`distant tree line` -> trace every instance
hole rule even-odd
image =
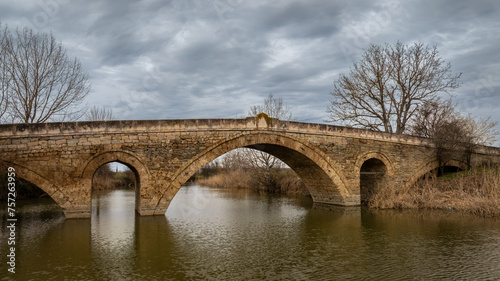
[[[118,188],[123,189],[134,189],[136,182],[134,172],[128,168],[124,171],[113,171],[109,163],[100,167],[94,174],[92,182],[92,190],[105,190]]]

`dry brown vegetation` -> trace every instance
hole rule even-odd
[[[208,177],[199,178],[195,181],[202,185],[217,188],[227,189],[232,188],[249,188],[250,184],[249,184],[251,177],[249,173],[238,170],[233,171],[222,172],[212,175]]]
[[[274,193],[300,195],[307,196],[309,193],[303,182],[292,171],[284,170],[272,174],[272,185],[264,185],[259,181],[259,177],[257,176],[255,171],[249,170],[229,170],[227,171],[221,171],[214,175],[197,179],[196,182],[202,185],[217,188],[239,188],[250,189]]]
[[[382,188],[377,190],[371,197],[368,202],[368,206],[372,208],[383,209],[393,208],[398,209],[436,209],[455,210],[477,214],[483,216],[500,216],[500,175],[498,169],[480,169],[462,172],[450,177],[430,178],[422,180],[414,186],[398,188]]]
[[[98,169],[95,174],[93,178],[92,186],[93,190],[102,190],[120,188],[135,188],[135,178],[134,174],[131,170],[121,171],[111,171],[110,166],[108,165],[104,165]]]

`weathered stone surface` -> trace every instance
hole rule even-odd
[[[248,147],[271,153],[284,161],[303,179],[315,202],[348,206],[360,204],[360,193],[361,179],[378,179],[388,188],[412,184],[426,173],[437,167],[437,163],[434,159],[432,144],[426,139],[328,125],[281,121],[261,114],[254,118],[236,119],[216,119],[78,122],[0,125],[0,160],[3,165],[14,167],[19,177],[26,179],[47,192],[63,209],[68,218],[90,217],[91,205],[91,185],[93,174],[101,165],[114,161],[124,163],[135,172],[139,183],[136,192],[136,209],[140,215],[162,215],[181,186],[199,169],[222,154],[240,147]],[[473,166],[488,163],[500,163],[500,148],[482,147],[473,157]],[[465,164],[458,157],[448,164],[464,168]],[[363,166],[364,162],[377,164]]]

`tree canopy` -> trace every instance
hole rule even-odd
[[[438,99],[441,92],[447,93],[459,87],[458,80],[462,74],[451,74],[451,64],[447,63],[440,57],[436,47],[425,46],[421,43],[416,43],[410,46],[398,42],[395,46],[385,45],[386,46],[372,44],[364,53],[361,59],[354,63],[348,74],[341,74],[334,84],[331,103],[327,109],[332,121],[340,121],[348,125],[391,133],[402,134],[407,130],[407,125],[415,113],[419,104]]]

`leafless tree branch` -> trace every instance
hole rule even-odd
[[[431,101],[437,98],[439,92],[448,92],[458,87],[458,80],[462,74],[454,75],[450,74],[451,65],[446,63],[439,57],[436,47],[425,46],[421,43],[417,43],[412,46],[407,46],[399,42],[394,46],[371,45],[365,52],[359,62],[355,62],[348,75],[341,74],[334,84],[331,103],[327,110],[330,115],[331,121],[342,122],[352,126],[366,128],[373,130],[400,134],[404,133],[410,119],[414,116],[418,105],[426,101]]]
[[[272,118],[276,118],[282,120],[292,120],[292,114],[289,109],[284,103],[282,98],[274,98],[273,94],[269,94],[268,98],[265,99],[263,105],[256,105],[251,107],[249,113],[250,116],[255,116],[260,113],[264,113],[268,115],[268,116]]]
[[[86,115],[86,119],[90,121],[100,121],[111,120],[115,119],[113,114],[112,109],[107,109],[103,107],[101,108],[102,107],[93,106]]]
[[[6,49],[8,30],[6,26],[3,28],[0,22],[0,123],[3,123],[3,117],[7,110],[9,102],[8,95],[8,90],[11,80],[8,74],[8,70],[6,62],[6,56],[7,54]]]
[[[70,59],[61,43],[57,42],[52,34],[35,33],[27,27],[21,30],[17,29],[13,35],[6,29],[2,32],[5,39],[5,57],[4,64],[7,71],[1,75],[9,79],[7,90],[10,101],[8,111],[14,120],[26,123],[39,123],[51,120],[54,121],[75,120],[83,115],[83,109],[78,107],[87,95],[90,89],[90,77],[83,69],[78,59]]]

